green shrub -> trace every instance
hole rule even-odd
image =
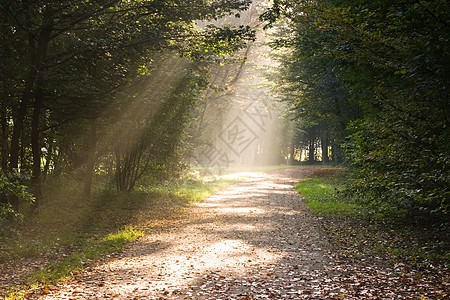
[[[0,199],[8,199],[13,196],[17,197],[21,200],[29,203],[34,201],[34,196],[27,190],[29,190],[28,186],[27,186],[22,183],[28,181],[27,177],[17,172],[15,172],[8,174],[0,174]]]
[[[26,179],[25,177],[16,172],[10,174],[0,174],[0,237],[2,237],[8,233],[12,224],[22,221],[23,217],[18,211],[14,210],[9,201],[10,197],[15,197],[19,198],[19,201],[24,202],[30,203],[34,201],[34,198],[30,192],[28,192],[28,187],[22,184]]]
[[[441,218],[450,212],[450,156],[448,152],[448,134],[437,135],[425,130],[417,130],[410,139],[404,138],[409,135],[402,126],[389,128],[380,121],[368,119],[364,121],[354,122],[351,127],[353,133],[345,147],[348,160],[351,165],[351,172],[353,176],[348,192],[356,196],[363,205],[368,206],[377,214],[395,217],[425,219]]]

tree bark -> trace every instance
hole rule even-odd
[[[42,173],[42,176],[44,183],[45,181],[49,171],[53,150],[53,145],[51,142],[48,146],[47,153],[45,160],[46,160]]]
[[[1,131],[1,150],[0,148],[1,154],[1,173],[4,174],[7,172],[7,165],[8,151],[7,147],[8,147],[7,141],[8,136],[7,117],[6,105],[2,102],[0,107],[1,111],[1,117],[0,121]],[[8,200],[5,194],[0,193],[0,204],[4,204],[8,203]]]
[[[309,148],[308,159],[310,163],[311,161],[311,163],[315,161],[315,140],[312,138],[310,138],[309,143]]]
[[[294,141],[291,141],[290,149],[289,164],[290,165],[294,165],[295,159],[295,148]]]
[[[50,24],[53,22],[53,18],[51,9],[48,6],[45,12],[42,26],[38,41],[36,66],[37,71],[36,82],[36,91],[34,99],[31,134],[31,144],[33,160],[32,175],[32,187],[35,198],[33,205],[33,208],[37,208],[42,197],[41,188],[41,148],[39,136],[41,120],[41,110],[43,106],[44,99],[43,88],[44,83],[40,69],[42,63],[46,57],[50,40],[50,35],[52,31]]]
[[[121,181],[122,183],[122,179],[121,158],[121,152],[117,147],[114,152],[115,152],[115,159],[116,167],[115,174],[116,186],[119,191],[123,190],[122,189],[122,186]]]
[[[36,200],[33,203],[33,208],[36,209],[39,205],[42,196],[41,191],[41,148],[39,136],[39,132],[40,118],[43,98],[41,93],[35,97],[35,101],[33,107],[33,112],[31,128],[31,145],[33,162],[32,173],[32,181],[31,179],[33,193]]]
[[[91,195],[92,186],[94,171],[96,157],[97,139],[97,133],[96,135],[97,127],[97,122],[94,118],[90,122],[90,129],[88,141],[88,150],[86,166],[86,171],[84,181],[84,185],[83,194],[85,199],[90,201]]]
[[[18,169],[19,163],[20,139],[24,126],[24,121],[27,114],[27,110],[29,102],[30,102],[32,86],[34,86],[34,81],[35,75],[31,70],[26,82],[22,100],[19,105],[18,113],[14,119],[12,136],[11,137],[10,157],[9,166],[9,170]]]
[[[1,169],[2,173],[6,173],[7,171],[8,157],[8,126],[7,113],[7,109],[5,103],[1,103],[1,108],[0,106],[1,112],[0,120],[1,134]]]
[[[340,150],[340,145],[333,144],[332,147],[332,154],[333,162],[336,164],[340,164],[342,161],[342,152]]]
[[[324,163],[328,163],[329,161],[328,148],[329,144],[328,137],[325,135],[324,134],[321,138],[321,142],[322,158],[322,162]]]
[[[36,200],[33,205],[34,209],[38,206],[41,195],[41,186],[40,182],[41,168],[41,153],[39,139],[39,130],[41,109],[43,104],[43,96],[42,89],[43,85],[42,74],[40,74],[41,65],[47,55],[48,47],[50,40],[50,35],[52,31],[51,24],[53,21],[53,14],[50,6],[47,6],[44,15],[37,42],[37,47],[34,47],[35,42],[34,35],[30,32],[29,37],[31,62],[25,87],[20,105],[18,114],[15,121],[11,144],[10,169],[16,169],[19,167],[18,154],[19,154],[20,140],[23,130],[24,122],[28,106],[33,97],[33,89],[36,88],[36,94],[34,98],[33,111],[31,129],[31,144],[33,161],[32,174],[32,188]],[[18,199],[14,199],[13,204],[18,210]]]

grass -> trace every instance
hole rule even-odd
[[[306,199],[308,207],[315,213],[321,216],[355,216],[359,215],[364,211],[361,206],[353,202],[344,201],[341,196],[342,191],[344,188],[344,184],[346,177],[345,169],[331,168],[322,168],[311,177],[304,179],[297,183],[295,187],[298,192]]]
[[[82,269],[86,265],[93,260],[101,258],[115,251],[121,250],[128,243],[143,235],[143,232],[131,226],[129,226],[115,233],[111,233],[100,239],[94,239],[91,237],[90,241],[82,246],[78,251],[68,256],[63,256],[63,258],[55,262],[54,262],[31,275],[29,281],[42,284],[52,284],[65,278]]]
[[[89,242],[84,243],[78,246],[77,250],[68,254],[62,253],[61,257],[33,272],[29,273],[26,280],[21,285],[15,286],[11,286],[4,296],[4,299],[24,299],[26,295],[36,289],[42,288],[56,283],[65,279],[80,271],[93,261],[100,259],[111,253],[121,250],[128,243],[143,235],[143,232],[129,226],[115,233],[111,233],[97,240],[94,236],[85,236]],[[65,243],[74,246],[80,243],[80,238],[74,238],[72,243]],[[51,244],[42,240],[42,248],[51,248]]]
[[[370,219],[369,208],[357,203],[357,199],[350,200],[346,198],[346,194],[343,190],[347,179],[347,175],[344,169],[330,168],[322,168],[310,177],[299,182],[296,186],[297,191],[305,198],[307,204],[315,214],[322,217],[322,223],[330,241],[336,250],[336,254],[344,258],[352,257],[354,259],[381,257],[392,263],[401,262],[416,268],[433,269],[439,266],[448,271],[450,260],[450,247],[449,224],[425,224],[413,226],[409,223],[400,223],[388,218]]]
[[[190,204],[202,201],[212,194],[243,179],[243,177],[217,178],[206,180],[199,177],[185,179],[156,186],[141,186],[132,193],[119,192],[109,189],[98,190],[92,201],[84,202],[73,182],[67,179],[52,183],[47,189],[46,202],[41,204],[37,214],[27,219],[15,232],[12,236],[0,239],[0,263],[13,266],[26,259],[42,259],[48,262],[36,269],[30,269],[29,273],[24,273],[20,282],[13,282],[14,286],[0,288],[0,295],[4,294],[5,299],[22,299],[27,291],[52,285],[78,272],[93,262],[123,249],[127,244],[145,233],[161,220],[169,220],[184,212]],[[63,188],[57,189],[56,184]]]

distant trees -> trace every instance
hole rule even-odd
[[[114,174],[118,190],[131,190],[137,180],[147,171],[165,169],[178,144],[191,107],[206,84],[205,66],[240,49],[253,35],[249,27],[210,26],[200,29],[193,24],[198,20],[212,20],[248,8],[248,1],[213,1],[207,5],[202,1],[125,1],[111,0],[89,1],[17,1],[1,0],[0,67],[0,129],[1,133],[0,154],[2,173],[7,179],[21,173],[21,184],[31,185],[37,206],[41,197],[41,182],[50,174],[71,173],[84,179],[85,196],[89,197],[95,168],[101,166]],[[8,202],[18,209],[20,197],[15,194],[8,194],[1,190],[2,202]],[[23,180],[27,175],[32,179],[28,182]]]
[[[355,177],[351,190],[361,198],[385,212],[416,214],[425,212],[429,215],[448,213],[450,201],[450,143],[448,126],[449,114],[449,49],[450,32],[449,5],[447,1],[296,1],[276,1],[272,7],[266,11],[262,18],[271,22],[284,17],[285,29],[290,33],[275,39],[274,46],[290,48],[288,55],[280,58],[283,90],[298,117],[308,124],[316,126],[323,123],[330,131],[331,140],[343,146],[347,163],[351,166]]]
[[[323,162],[333,161],[339,163],[343,161],[343,154],[340,147],[348,133],[346,127],[349,121],[361,115],[361,110],[358,105],[350,100],[349,93],[338,76],[337,68],[341,62],[330,57],[316,49],[320,42],[328,37],[310,28],[307,30],[294,23],[292,27],[282,28],[274,35],[271,46],[278,51],[274,58],[280,62],[279,68],[270,77],[279,91],[283,100],[291,104],[291,117],[295,118],[298,129],[295,138],[294,145],[308,150],[308,161],[313,162],[319,159]],[[316,157],[317,146],[320,146],[321,158]]]

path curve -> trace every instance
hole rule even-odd
[[[177,220],[154,229],[137,242],[133,243],[115,259],[80,274],[67,282],[61,284],[40,299],[153,299],[294,299],[313,298],[325,276],[325,271],[331,263],[323,249],[329,248],[316,218],[311,215],[300,195],[293,189],[293,185],[313,172],[315,168],[288,168],[257,175],[213,195],[205,201],[191,207]]]

